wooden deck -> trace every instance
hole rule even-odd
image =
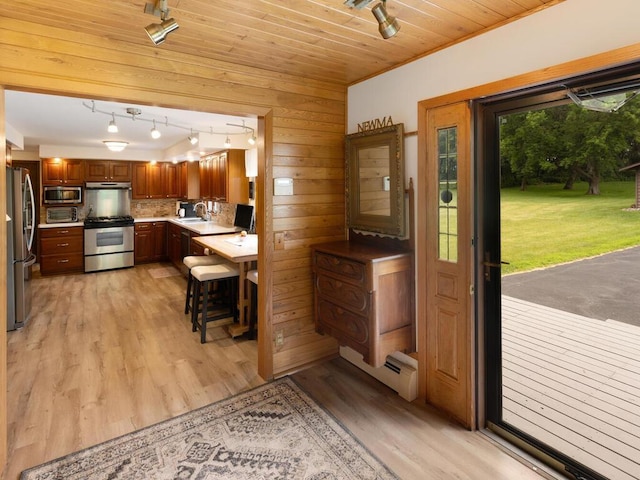
[[[505,421],[530,434],[612,480],[640,479],[640,328],[611,320],[604,321],[592,319],[510,297],[503,296],[502,315],[503,338],[503,417]]]

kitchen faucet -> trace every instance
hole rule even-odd
[[[208,210],[206,202],[202,201],[198,201],[200,202],[195,203],[193,207],[193,211],[196,212],[198,206],[202,206],[204,210],[204,215],[201,217],[206,220],[210,220],[210,214]]]

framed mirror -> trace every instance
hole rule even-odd
[[[403,123],[357,133],[346,136],[346,179],[347,225],[352,229],[379,233],[401,237],[405,235],[404,167],[403,146]]]

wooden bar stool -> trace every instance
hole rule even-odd
[[[258,304],[257,303],[258,277],[258,271],[254,269],[247,272],[246,277],[250,284],[250,299],[249,318],[249,322],[248,339],[255,339],[256,335],[257,313]]]
[[[196,266],[190,270],[194,280],[194,288],[192,313],[192,331],[196,332],[199,326],[201,333],[201,343],[206,343],[206,326],[207,322],[221,319],[233,316],[234,322],[238,320],[237,300],[237,287],[239,276],[239,269],[236,264],[228,263],[221,263],[221,264],[202,266]],[[214,301],[220,292],[210,288],[213,282],[221,282],[223,281],[227,283],[226,296],[223,297],[224,303],[228,310],[222,313],[209,317],[208,310],[210,304],[213,309],[215,305]]]
[[[191,273],[191,269],[197,266],[215,265],[228,262],[224,258],[218,255],[194,255],[184,257],[183,263],[188,269],[188,278],[186,291],[185,310],[185,314],[188,314],[191,309],[191,299],[193,295],[193,278]]]

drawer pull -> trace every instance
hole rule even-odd
[[[59,230],[58,233],[60,234],[64,234],[69,233],[69,230]]]
[[[65,247],[69,246],[69,243],[61,243],[56,245],[59,247]]]
[[[57,263],[68,263],[69,261],[68,259],[64,259],[62,260],[58,260]]]

